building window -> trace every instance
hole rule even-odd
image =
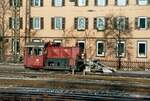
[[[33,29],[37,30],[45,28],[44,27],[44,18],[42,17],[32,17],[34,18],[30,18],[30,28]]]
[[[96,55],[99,56],[105,56],[105,45],[104,41],[97,41],[96,48],[97,46],[96,51]]]
[[[103,17],[96,17],[98,18],[94,18],[94,29],[97,29],[99,31],[103,31],[105,28],[105,18]]]
[[[85,41],[79,40],[81,41],[77,41],[80,51],[81,54],[83,54],[85,49]]]
[[[9,21],[9,28],[12,29],[22,29],[23,27],[23,23],[22,18],[11,18],[10,16]]]
[[[32,42],[42,42],[42,40],[40,39],[32,39]]]
[[[38,6],[43,6],[43,0],[31,0],[31,6],[35,6],[40,7]]]
[[[53,41],[56,46],[61,46],[62,40],[58,39],[54,40]]]
[[[60,7],[65,5],[65,0],[52,0],[52,6],[59,7]]]
[[[20,45],[19,40],[15,39],[12,39],[12,51],[15,52],[15,50],[17,54],[18,53],[20,52]]]
[[[125,17],[118,17],[117,20],[117,29],[120,30],[124,30],[125,28]]]
[[[80,30],[85,30],[85,24],[86,22],[84,17],[80,17],[78,18],[78,22],[77,29]]]
[[[35,6],[40,6],[40,2],[42,1],[39,0],[33,0],[34,7]]]
[[[124,57],[125,55],[125,41],[119,41],[121,42],[117,41],[117,57]]]
[[[147,26],[147,17],[139,17],[138,22],[139,29],[140,28],[145,28],[146,30]]]
[[[95,0],[95,5],[98,6],[106,6],[108,2],[108,0]]]
[[[138,57],[146,57],[147,55],[147,42],[145,41],[139,41],[138,44]]]
[[[88,29],[88,18],[82,17],[79,17],[75,18],[75,29],[79,30],[80,31],[85,31],[83,30]]]
[[[137,4],[140,5],[148,5],[148,0],[137,0]]]
[[[55,29],[62,29],[62,17],[56,17],[55,20]]]
[[[121,17],[114,18],[114,27],[118,30],[123,31],[127,29],[128,29],[129,23],[128,18],[123,16],[119,16]]]
[[[115,0],[115,4],[119,6],[123,6],[127,5],[128,1],[129,0]]]
[[[40,29],[40,17],[35,17],[33,20],[33,28],[36,29]]]
[[[22,6],[22,0],[9,0],[9,5],[15,7],[17,7]]]
[[[52,19],[52,29],[59,30],[65,29],[65,18],[63,17],[52,17],[51,21]]]
[[[142,29],[147,29],[148,25],[148,18],[146,17],[137,17],[139,18],[135,18],[135,26],[138,30],[139,28]]]
[[[76,6],[87,6],[88,4],[88,0],[76,0],[75,3]]]

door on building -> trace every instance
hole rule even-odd
[[[78,45],[80,49],[80,52],[81,54],[84,53],[85,47],[85,41],[78,41]]]

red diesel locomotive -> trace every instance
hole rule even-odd
[[[51,42],[46,43],[40,42],[30,42],[25,45],[24,54],[24,65],[26,68],[37,69],[53,69],[57,70],[66,69],[68,70],[73,68],[77,70],[82,70],[84,68],[83,65],[83,59],[81,59],[81,55],[80,48],[78,46],[72,47],[64,47],[60,45],[54,44],[49,43]]]

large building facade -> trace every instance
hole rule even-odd
[[[65,46],[75,46],[78,42],[78,45],[82,48],[81,51],[85,52],[88,58],[94,58],[99,59],[112,60],[117,59],[118,53],[117,55],[118,46],[120,46],[122,60],[128,61],[128,60],[132,61],[136,60],[143,61],[150,61],[150,10],[149,12],[150,6],[150,0],[30,0],[30,33],[31,41],[38,41],[42,40],[47,43],[48,41],[60,43]],[[116,40],[114,47],[109,50],[109,46],[104,37],[104,33],[107,28],[107,19],[111,16],[117,17],[117,19],[122,18],[122,23],[125,25],[129,23],[132,29],[130,33],[131,35],[125,38],[119,43]],[[23,49],[25,42],[25,37],[26,33],[25,29],[27,24],[26,19],[26,0],[20,0],[20,6],[21,4],[20,11],[20,40],[17,45],[18,45],[17,52],[23,54]],[[15,25],[15,22],[12,16],[9,16],[8,21],[9,19],[9,30],[7,35],[4,36],[9,39],[5,46],[7,51],[5,51],[7,55],[11,55],[13,52],[14,43],[11,37],[12,33],[12,29]],[[10,7],[12,7],[17,3],[13,2],[16,0],[9,0]],[[130,42],[130,46],[128,48],[127,46]],[[112,49],[116,51],[109,52]]]

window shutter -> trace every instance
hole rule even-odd
[[[77,29],[78,22],[78,18],[74,18],[74,29]]]
[[[12,5],[12,0],[9,0],[9,4],[11,8]]]
[[[86,0],[86,6],[88,6],[88,0]]]
[[[33,0],[30,1],[31,6],[33,6]]]
[[[105,30],[107,26],[107,22],[108,18],[104,17],[104,25],[105,23],[104,30]]]
[[[33,29],[33,18],[30,18],[30,28]]]
[[[125,29],[129,29],[129,18],[127,16],[125,19]]]
[[[95,6],[97,6],[97,0],[95,0]]]
[[[113,28],[116,29],[117,29],[117,18],[113,18]]]
[[[63,17],[62,22],[62,29],[65,29],[65,17]]]
[[[97,25],[96,27],[97,23],[97,18],[94,18],[94,27],[93,25],[94,29],[97,29]]]
[[[115,0],[115,5],[117,5],[117,0]]]
[[[106,3],[104,4],[108,5],[108,0],[105,0]]]
[[[130,0],[126,0],[126,5],[128,5],[129,1]]]
[[[136,4],[139,5],[139,4],[138,0],[136,0]]]
[[[65,6],[65,0],[62,0],[62,6]]]
[[[40,28],[43,29],[44,29],[44,18],[42,16],[40,19],[40,26],[41,24]]]
[[[111,18],[112,17],[108,17],[104,19],[106,19],[106,26],[105,24],[106,27],[105,28],[113,27],[113,22]]]
[[[20,29],[23,29],[23,20],[21,16],[20,21]]]
[[[55,18],[53,16],[51,19],[51,29],[54,29],[54,22]]]
[[[136,16],[135,21],[135,29],[138,29],[139,28],[138,23],[138,18]]]
[[[109,28],[107,27],[111,25],[109,25],[110,23],[109,24],[110,18],[109,17],[105,17],[105,29]]]
[[[10,16],[9,21],[9,29],[13,28],[12,27],[12,18]]]
[[[52,2],[52,6],[56,6],[54,4],[54,0],[52,0],[51,4]]]
[[[86,23],[85,21],[86,26],[85,24],[85,29],[88,29],[88,18],[85,18]]]
[[[75,0],[75,6],[78,6],[78,0]]]
[[[43,7],[43,4],[44,0],[40,0],[41,2],[40,1],[40,6]]]
[[[20,7],[24,5],[23,4],[22,0],[20,0]]]
[[[148,4],[150,4],[150,0],[148,0]]]
[[[147,25],[148,23],[148,28],[150,28],[150,17],[146,18],[148,19]]]

